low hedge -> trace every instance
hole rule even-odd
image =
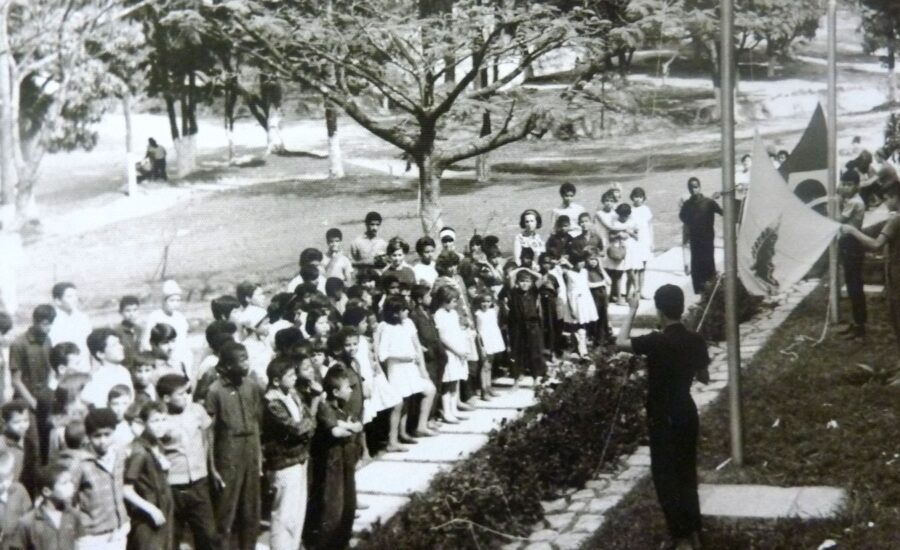
[[[518,419],[495,430],[484,447],[446,472],[436,475],[426,491],[414,494],[408,504],[387,522],[362,535],[357,548],[371,550],[485,548],[496,547],[511,541],[506,535],[527,537],[534,523],[543,517],[541,501],[559,498],[567,489],[579,487],[615,462],[618,457],[632,452],[640,443],[644,433],[643,403],[646,379],[636,357],[625,354],[615,356],[601,355],[595,358],[596,369],[570,365],[559,383],[536,390],[537,404],[531,407]],[[601,459],[610,423],[615,423],[605,456]]]

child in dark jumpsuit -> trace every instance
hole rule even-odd
[[[517,380],[523,373],[533,376],[536,380],[541,377],[546,376],[547,368],[544,358],[544,342],[538,291],[534,285],[538,274],[527,269],[521,268],[515,273],[515,287],[510,291],[509,306],[508,327],[510,342],[510,348],[513,360],[513,377]]]
[[[700,549],[701,519],[697,483],[696,465],[698,428],[698,413],[690,394],[690,387],[695,377],[704,384],[709,382],[708,366],[710,361],[706,344],[702,337],[686,328],[680,321],[684,308],[684,295],[681,289],[673,285],[664,285],[656,291],[654,298],[662,330],[630,339],[630,330],[637,310],[639,297],[635,294],[631,301],[631,311],[620,330],[616,343],[619,348],[647,357],[648,379],[648,392],[646,405],[651,457],[651,474],[673,543],[675,550]]]
[[[320,404],[317,413],[317,426],[312,445],[310,498],[307,517],[307,544],[311,548],[323,550],[342,550],[347,547],[351,538],[356,506],[355,467],[360,454],[357,434],[362,432],[363,426],[359,419],[353,417],[346,411],[347,403],[353,391],[348,373],[343,365],[336,365],[327,372],[323,383],[327,399]]]
[[[244,345],[231,342],[220,349],[218,369],[221,375],[211,386],[205,400],[205,407],[212,419],[212,477],[216,491],[214,498],[216,521],[223,548],[231,548],[231,535],[236,532],[240,550],[254,550],[258,536],[261,512],[260,489],[260,426],[265,404],[263,391],[252,379],[246,378],[249,371],[249,358]]]

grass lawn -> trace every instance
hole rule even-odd
[[[789,520],[746,520],[704,519],[707,549],[815,549],[828,538],[837,541],[840,548],[865,549],[898,548],[900,521],[900,442],[896,436],[900,405],[900,387],[885,385],[882,373],[896,363],[897,355],[892,333],[884,321],[887,307],[882,297],[869,296],[870,334],[865,345],[832,338],[815,347],[805,337],[818,338],[821,333],[827,299],[826,289],[818,288],[794,312],[753,359],[742,381],[745,428],[745,466],[740,470],[729,465],[716,473],[715,467],[729,457],[728,406],[726,393],[702,416],[698,466],[702,483],[767,484],[781,486],[828,485],[846,488],[851,496],[842,514],[835,519],[815,521]],[[665,526],[651,483],[646,479],[609,514],[606,524],[582,548],[625,549],[655,549],[667,539]],[[826,424],[835,419],[838,429],[826,429]]]

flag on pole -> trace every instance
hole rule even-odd
[[[808,126],[796,146],[787,159],[778,170],[787,182],[789,189],[807,205],[823,215],[827,215],[828,140],[827,127],[824,111],[821,104],[817,104],[816,109]]]
[[[800,280],[819,258],[840,228],[839,224],[815,212],[806,205],[786,186],[769,159],[761,139],[757,136],[755,140],[749,187],[738,237],[738,273],[742,283],[751,294],[758,295],[774,294],[786,289]]]

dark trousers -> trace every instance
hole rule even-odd
[[[620,281],[625,271],[613,269],[608,269],[606,270],[611,280],[611,288],[609,296],[609,301],[617,301],[621,296],[619,290]]]
[[[590,289],[598,314],[598,320],[592,324],[592,328],[590,333],[596,345],[602,345],[606,343],[607,339],[611,339],[612,334],[608,319],[608,298],[604,287],[595,287]]]
[[[716,271],[714,257],[714,243],[712,239],[707,242],[703,241],[697,242],[691,241],[690,245],[691,255],[691,275],[693,287],[695,294],[701,294],[707,282],[714,279],[716,275]]]
[[[162,159],[154,159],[151,161],[152,165],[150,178],[153,179],[167,180],[167,166],[166,159],[164,158]]]
[[[701,519],[697,484],[696,461],[697,453],[698,421],[696,409],[692,403],[677,414],[648,415],[652,477],[659,501],[671,536],[677,538],[686,537],[701,528]]]
[[[339,445],[325,450],[323,454],[316,453],[312,458],[311,483],[310,498],[306,517],[305,544],[311,548],[318,550],[343,550],[349,545],[357,505],[356,498],[355,471],[357,450],[354,445]]]
[[[865,296],[864,292],[863,271],[864,255],[841,253],[841,262],[844,274],[847,291],[851,304],[853,323],[855,326],[864,329],[867,321],[867,313]]]
[[[193,537],[193,547],[197,550],[216,550],[219,546],[219,540],[216,529],[215,518],[210,493],[209,478],[204,478],[190,484],[172,486],[176,522],[190,529]],[[178,529],[173,529],[175,538],[173,548],[179,548]]]
[[[127,539],[126,550],[169,550],[173,547],[171,522],[172,518],[166,518],[166,523],[158,528],[149,521],[151,520],[142,518],[134,518],[131,523],[131,528]]]
[[[225,486],[216,496],[215,501],[216,522],[223,549],[232,547],[232,534],[236,535],[240,550],[255,550],[261,516],[260,471],[260,451],[257,436],[231,436],[223,445],[216,440],[216,465]]]

